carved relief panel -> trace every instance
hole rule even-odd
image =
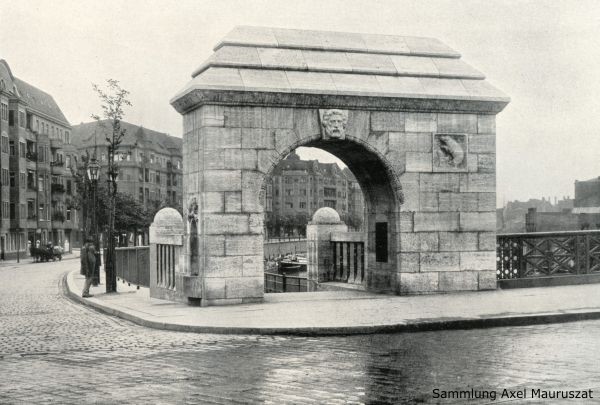
[[[433,171],[455,171],[459,172],[463,171],[467,171],[467,157],[468,151],[467,136],[463,134],[433,134]]]

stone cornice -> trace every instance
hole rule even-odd
[[[179,113],[184,114],[203,105],[263,106],[270,107],[321,108],[336,108],[381,111],[449,112],[495,114],[503,110],[510,100],[508,97],[486,98],[467,97],[463,98],[447,98],[389,97],[311,94],[222,90],[191,89],[178,95],[171,100],[171,104]]]

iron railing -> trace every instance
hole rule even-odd
[[[265,272],[264,275],[264,288],[265,292],[270,293],[300,292],[307,292],[308,289],[307,284],[307,277],[287,276],[284,274],[280,274]]]
[[[496,251],[497,279],[501,280],[510,279],[593,274],[600,274],[600,231],[567,231],[563,232],[550,232],[507,234],[501,234],[497,235]]]
[[[149,246],[137,246],[135,247],[125,247],[115,248],[115,263],[117,278],[124,282],[144,287],[149,287],[150,281],[150,250]]]

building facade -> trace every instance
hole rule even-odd
[[[275,167],[267,183],[264,206],[267,213],[273,218],[279,218],[298,219],[292,223],[303,227],[310,219],[316,210],[322,207],[329,207],[334,209],[339,213],[340,217],[350,223],[349,225],[355,228],[360,228],[364,211],[364,201],[362,192],[355,177],[348,168],[341,169],[336,163],[321,163],[316,160],[301,160],[296,153],[292,152]]]
[[[175,137],[122,121],[121,126],[125,131],[125,135],[114,158],[118,161],[119,172],[118,179],[118,191],[127,194],[136,199],[148,210],[152,210],[164,205],[176,207],[181,207],[182,201],[182,142],[180,138]],[[95,152],[101,166],[100,173],[105,179],[108,160],[108,147],[105,139],[107,135],[111,133],[111,127],[108,121],[101,121],[80,124],[73,126],[73,141],[77,148],[79,155],[83,157],[87,152],[92,157]]]
[[[7,62],[0,59],[0,134],[1,201],[0,258],[14,257],[19,252],[27,252],[29,244],[52,242],[70,251],[73,240],[78,237],[79,219],[73,204],[76,190],[71,169],[76,161],[76,151],[71,142],[71,126],[51,95],[14,76]]]
[[[543,211],[536,207],[530,207],[525,217],[527,232],[573,231],[578,230],[600,229],[600,178],[595,178],[585,181],[575,181],[574,186],[575,198],[572,200],[563,199],[562,201],[555,201],[555,209]]]

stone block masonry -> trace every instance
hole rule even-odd
[[[358,142],[375,151],[383,158],[397,156],[404,164],[386,163],[400,182],[405,199],[390,231],[397,234],[397,251],[391,245],[392,267],[378,279],[390,280],[389,290],[404,294],[486,289],[492,288],[494,283],[490,275],[495,267],[495,179],[494,136],[489,116],[484,116],[481,127],[487,131],[479,134],[478,115],[423,113],[379,113],[353,110],[352,115],[367,123]],[[199,133],[198,156],[205,156],[195,162],[200,186],[198,192],[188,188],[187,200],[198,197],[200,201],[201,226],[199,232],[204,260],[198,261],[203,268],[197,273],[212,281],[203,285],[211,304],[236,302],[242,295],[255,298],[262,296],[261,263],[255,259],[262,256],[262,209],[261,193],[265,176],[286,153],[297,146],[314,142],[319,128],[319,110],[286,108],[232,107],[201,106],[210,110],[210,127],[190,128],[186,133]],[[451,167],[444,173],[443,164],[450,164],[435,148],[435,129],[457,134],[462,133],[467,140],[463,158],[482,164],[458,169]],[[214,151],[233,153],[235,158],[228,159]],[[441,165],[432,173],[436,161]],[[325,274],[319,268],[314,274]],[[249,263],[247,257],[256,258]],[[374,262],[375,256],[368,256]]]
[[[461,68],[449,72],[439,68],[458,61],[460,55],[441,44],[431,47],[427,41],[398,37],[389,44],[412,44],[408,47],[366,47],[365,38],[356,41],[357,53],[349,52],[339,38],[327,32],[318,33],[319,52],[314,52],[316,33],[252,28],[261,35],[247,38],[235,35],[215,48],[215,55],[194,72],[191,83],[171,101],[184,118],[184,239],[182,269],[188,287],[195,289],[189,297],[199,298],[203,305],[232,304],[258,300],[264,295],[262,274],[265,179],[282,159],[299,146],[319,147],[341,158],[357,178],[365,197],[364,239],[364,287],[369,290],[411,294],[490,289],[495,287],[495,268],[496,132],[495,117],[510,99],[483,80],[484,76],[460,61]],[[325,254],[310,266],[314,285],[326,281],[333,258],[327,260],[330,240],[311,247]],[[257,38],[280,37],[267,48]],[[292,48],[285,32],[296,38]],[[283,63],[279,53],[293,55]],[[372,64],[385,59],[390,63]]]

